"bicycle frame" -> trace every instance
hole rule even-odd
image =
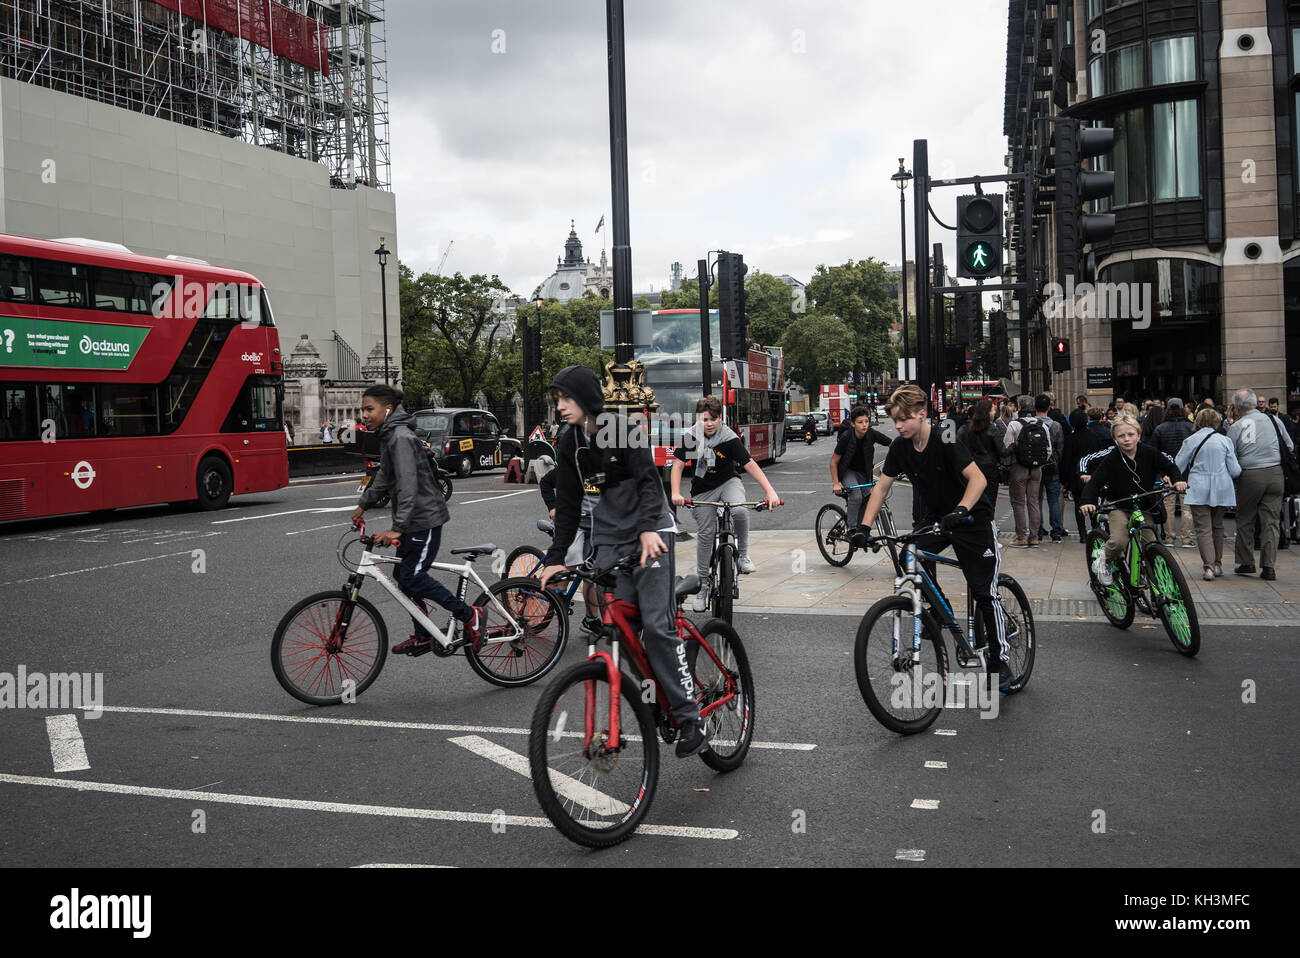
[[[612,648],[608,651],[595,649],[593,641],[588,661],[602,660],[609,685],[609,750],[621,749],[620,708],[621,684],[624,677],[619,665],[620,643],[625,643],[632,665],[643,678],[654,675],[636,632],[636,624],[640,618],[638,607],[607,592],[602,597],[602,616]],[[693,639],[715,664],[720,673],[727,676],[727,694],[701,709],[701,718],[705,719],[736,696],[735,677],[679,608],[675,613],[674,623],[683,642]],[[595,735],[595,682],[587,681],[585,692],[584,727],[584,751],[590,748]],[[657,706],[674,728],[676,723],[657,679],[652,679]]]
[[[451,647],[456,629],[454,618],[449,615],[446,633],[418,606],[401,592],[400,588],[378,568],[383,564],[401,564],[396,557],[377,555],[368,549],[363,552],[355,573],[350,576],[348,584],[354,601],[359,593],[362,578],[375,579],[418,622],[427,629],[444,649]],[[513,626],[513,633],[504,636],[482,637],[483,644],[496,644],[523,639],[523,629],[481,580],[470,562],[460,564],[435,562],[429,564],[429,569],[456,573],[459,579],[456,597],[465,602],[468,586],[471,579],[487,594],[492,604]]]
[[[955,617],[950,603],[938,584],[917,560],[918,552],[922,561],[930,561],[949,566],[960,567],[958,560],[918,549],[913,542],[904,545],[900,556],[892,540],[888,545],[897,571],[902,571],[894,580],[894,595],[909,594],[913,605],[913,633],[911,651],[914,662],[918,660],[922,642],[922,596],[928,601],[931,608],[942,614],[939,625],[951,634],[958,648],[978,660],[982,669],[987,665],[985,651],[972,646],[968,636],[974,634],[975,603],[973,597],[968,595],[967,620],[967,632],[963,632]],[[899,653],[900,635],[893,634],[893,656]],[[898,624],[895,620],[894,626],[896,634]]]
[[[1141,548],[1142,531],[1149,530],[1155,535],[1156,527],[1147,522],[1145,514],[1136,506],[1130,511],[1127,524],[1128,542],[1123,558],[1128,576],[1128,583],[1134,593],[1142,592],[1142,575],[1145,565],[1145,560]],[[1109,521],[1103,513],[1099,512],[1092,517],[1093,526],[1104,530],[1109,536]],[[1118,507],[1117,503],[1112,503],[1107,513]],[[1129,499],[1133,500],[1152,493],[1147,493]],[[1151,490],[1157,492],[1164,490]]]

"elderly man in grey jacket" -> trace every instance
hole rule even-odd
[[[1228,433],[1242,470],[1237,482],[1236,540],[1234,550],[1238,564],[1234,572],[1247,576],[1256,572],[1254,561],[1254,526],[1257,516],[1261,525],[1260,560],[1260,577],[1266,580],[1275,580],[1275,566],[1281,505],[1284,488],[1279,438],[1288,451],[1294,449],[1291,440],[1284,430],[1274,429],[1273,420],[1258,410],[1257,394],[1249,389],[1241,389],[1234,394],[1232,401],[1236,418]]]

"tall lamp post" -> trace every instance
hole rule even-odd
[[[912,174],[904,168],[904,159],[900,157],[898,170],[891,178],[896,184],[900,192],[900,226],[902,261],[900,276],[900,282],[902,293],[903,333],[904,381],[910,379],[909,353],[908,336],[909,332],[906,275],[905,194],[908,182],[913,178]]]
[[[532,302],[535,308],[537,336],[535,342],[535,347],[532,351],[534,361],[539,369],[541,368],[540,344],[541,338],[541,307],[543,303],[540,286],[535,291]],[[528,378],[526,369],[525,380],[525,432],[524,441],[527,442],[527,419],[529,414],[528,393]]]
[[[386,385],[391,385],[389,362],[389,353],[386,308],[386,263],[390,252],[385,245],[385,237],[381,237],[379,248],[374,251],[379,260],[381,272],[381,307],[383,323],[384,371],[384,381]]]

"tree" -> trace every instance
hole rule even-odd
[[[404,384],[414,393],[436,388],[446,396],[458,396],[461,404],[468,405],[481,384],[490,364],[499,357],[504,323],[492,307],[495,301],[511,296],[510,291],[496,276],[477,274],[466,277],[459,272],[449,278],[426,273],[415,279],[410,269],[399,264]]]
[[[795,318],[793,310],[793,290],[772,274],[752,271],[745,284],[746,294],[746,311],[750,338],[763,345],[772,345],[779,342]]]
[[[857,371],[890,372],[897,367],[886,348],[889,344],[889,331],[902,318],[893,292],[897,282],[886,271],[884,262],[869,258],[828,268],[821,264],[807,286],[807,296],[819,310],[828,311],[839,317],[848,325],[854,336],[851,364]]]
[[[784,355],[787,378],[804,387],[811,397],[818,395],[822,384],[842,381],[851,366],[855,342],[852,332],[844,321],[828,313],[813,310],[790,324],[781,340]]]

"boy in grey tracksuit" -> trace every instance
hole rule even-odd
[[[643,629],[642,642],[650,665],[682,732],[676,749],[679,758],[697,753],[708,741],[700,715],[686,648],[675,628],[673,543],[677,529],[644,430],[620,416],[604,413],[603,391],[595,373],[586,367],[569,366],[557,373],[551,385],[559,412],[573,426],[557,446],[555,534],[540,577],[544,586],[551,576],[563,570],[566,553],[578,530],[584,496],[592,497],[592,564],[601,569],[628,555],[640,552],[641,567],[617,574],[615,597],[638,605]]]

